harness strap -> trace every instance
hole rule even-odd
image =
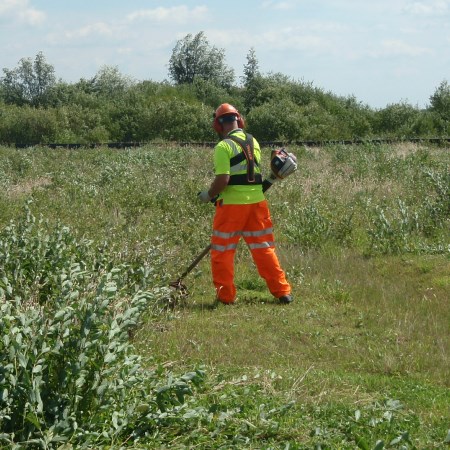
[[[247,169],[246,180],[242,180],[242,175],[240,176],[231,176],[229,184],[243,184],[242,182],[262,184],[261,176],[255,178],[255,164],[258,165],[254,157],[254,153],[253,136],[245,132],[246,139],[244,140],[236,136],[230,135],[227,138],[237,143],[242,148],[243,152],[237,155],[230,159],[230,166],[237,164],[245,159],[247,160]],[[235,182],[230,182],[235,177],[239,177],[241,180],[235,180]]]
[[[249,184],[247,174],[242,174],[240,175],[234,175],[230,176],[230,181],[229,179],[228,185],[242,185]],[[254,184],[262,184],[262,178],[261,174],[255,174],[255,178],[253,182],[250,183]]]

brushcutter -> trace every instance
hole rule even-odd
[[[284,148],[273,150],[271,156],[271,175],[262,182],[262,191],[265,192],[278,180],[285,178],[294,172],[297,168],[297,161],[295,155],[289,153]],[[200,252],[192,262],[180,276],[177,280],[171,282],[169,286],[178,291],[181,297],[187,297],[187,287],[181,282],[198,264],[209,252],[211,248],[211,244],[209,244]],[[210,200],[215,204],[215,199]]]

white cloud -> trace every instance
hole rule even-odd
[[[284,10],[294,9],[295,5],[292,1],[281,1],[267,0],[262,3],[262,7],[265,9]]]
[[[171,8],[160,7],[153,9],[149,9],[136,11],[129,14],[127,16],[128,21],[132,22],[142,20],[147,20],[159,23],[166,23],[166,22],[179,24],[186,23],[193,21],[204,20],[208,11],[207,7],[202,6],[196,7],[190,10],[187,6],[176,6]]]
[[[0,0],[0,15],[4,15],[9,12],[19,8],[19,3],[23,3],[23,2],[16,0]]]
[[[36,9],[29,5],[29,0],[0,0],[0,19],[3,18],[9,21],[16,21],[30,25],[38,25],[44,22],[46,17],[45,13]]]
[[[318,34],[303,33],[298,30],[290,28],[285,28],[282,30],[264,32],[260,37],[260,41],[272,49],[284,50],[288,49],[308,51],[308,52],[327,51],[330,47],[330,42],[325,38]]]
[[[376,58],[380,57],[389,56],[400,56],[417,57],[433,53],[429,48],[411,45],[400,40],[384,40],[381,44],[381,48],[371,53],[371,56]]]
[[[134,49],[130,47],[120,47],[117,49],[117,53],[121,55],[128,55],[133,53]]]
[[[431,1],[418,1],[409,3],[405,8],[405,11],[412,14],[417,15],[424,16],[422,15],[431,16],[439,16],[446,13],[450,12],[450,0],[435,0]]]
[[[68,31],[65,33],[65,37],[70,40],[75,39],[83,38],[87,38],[93,36],[97,36],[110,37],[114,35],[116,31],[113,26],[103,22],[98,22],[90,24],[83,27],[73,31]]]
[[[207,7],[197,7],[189,10],[186,6],[178,6],[180,7],[166,8],[160,7],[153,9],[142,10],[133,12],[129,14],[124,18],[112,22],[99,21],[88,23],[78,28],[50,34],[47,37],[47,41],[53,44],[61,44],[61,39],[65,42],[70,42],[76,45],[77,41],[82,41],[86,42],[91,41],[97,43],[100,37],[105,42],[108,40],[112,42],[120,41],[127,44],[121,46],[127,50],[125,51],[130,52],[130,46],[129,42],[137,40],[137,34],[143,35],[151,32],[145,24],[146,23],[138,24],[140,22],[150,21],[154,23],[164,23],[165,27],[171,24],[190,23],[196,20],[203,20],[207,12]],[[164,40],[163,38],[157,40],[157,45],[152,47],[159,47]],[[153,46],[147,42],[145,47],[150,48]],[[139,25],[148,29],[142,29],[138,32]],[[173,33],[170,38],[173,40]]]
[[[205,32],[211,44],[221,47],[225,47],[231,51],[234,45],[247,48],[256,47],[258,55],[258,49],[276,51],[290,50],[294,52],[300,50],[305,53],[312,54],[334,53],[339,50],[339,43],[342,38],[348,31],[348,26],[339,23],[323,21],[306,21],[297,26],[286,26],[279,28],[266,29],[264,32],[259,33],[256,42],[253,33],[233,29],[225,31],[221,30],[206,30]]]

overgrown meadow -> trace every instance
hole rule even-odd
[[[208,256],[186,277],[188,297],[169,287],[209,242],[214,206],[198,203],[196,194],[212,180],[212,149],[153,144],[133,150],[92,149],[0,148],[0,449],[188,448],[285,449],[415,449],[446,448],[450,443],[450,257],[450,155],[448,147],[401,144],[288,148],[298,156],[299,171],[267,192],[276,232],[278,254],[292,284],[295,303],[287,306],[277,305],[258,276],[243,242],[236,256],[237,305],[230,307],[215,305]],[[270,148],[265,148],[263,166],[269,168]]]

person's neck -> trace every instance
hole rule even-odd
[[[231,134],[235,132],[242,131],[241,128],[237,128],[239,127],[235,128],[234,128],[227,132],[226,135],[227,135]]]

